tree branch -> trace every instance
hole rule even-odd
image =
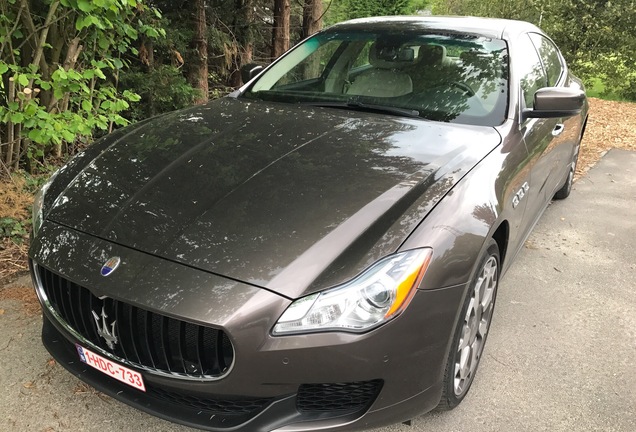
[[[24,5],[21,5],[19,10],[18,11],[15,22],[11,30],[5,37],[0,48],[0,54],[5,51],[4,50],[7,42],[11,37],[12,33],[16,30],[20,20]]]
[[[37,33],[43,29],[45,25],[35,27],[32,20],[33,28],[29,27],[30,34],[26,37],[24,39],[15,49],[19,50],[32,38],[37,37]],[[72,9],[68,11],[57,17],[51,21],[50,25],[54,24],[58,22],[75,13]]]
[[[46,43],[48,32],[56,10],[59,4],[59,0],[56,0],[51,4],[46,18],[44,23],[44,27],[41,31],[40,36],[38,43],[36,47],[36,51],[33,60],[33,64],[39,64],[41,59],[43,61],[43,54],[44,46]],[[27,2],[27,0],[22,0],[23,4]],[[46,64],[46,61],[43,62]]]
[[[323,19],[323,18],[329,10],[331,6],[335,0],[331,0],[326,8],[322,14],[316,21],[319,21]]]

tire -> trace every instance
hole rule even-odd
[[[572,189],[574,173],[575,172],[576,162],[573,163],[574,166],[570,168],[565,184],[554,194],[553,199],[558,200],[562,200],[567,198],[570,194]]]
[[[494,239],[490,239],[486,250],[479,259],[479,264],[477,273],[469,288],[460,313],[445,370],[442,394],[440,401],[436,409],[440,412],[450,410],[458,406],[467,394],[474,379],[484,348],[493,314],[498,286],[500,269],[500,258],[498,246]],[[476,297],[480,299],[479,308],[475,308]],[[483,324],[476,325],[478,320]],[[483,302],[487,302],[485,308]]]
[[[570,195],[572,188],[573,183],[573,179],[577,165],[581,141],[579,141],[572,161],[570,165],[570,169],[564,185],[554,194],[553,199],[557,200],[561,200],[565,199]]]

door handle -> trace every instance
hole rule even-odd
[[[557,124],[554,128],[552,132],[553,137],[554,136],[557,136],[561,134],[564,130],[565,128],[564,124]]]

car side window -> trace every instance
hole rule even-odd
[[[562,58],[558,50],[552,42],[540,34],[532,33],[530,37],[536,48],[543,63],[543,65],[547,74],[548,84],[551,87],[556,85],[559,81],[564,69],[562,62]]]
[[[321,77],[330,61],[331,61],[336,51],[341,45],[341,41],[329,41],[321,45],[313,52],[289,71],[276,82],[275,87],[316,79]]]
[[[525,34],[520,37],[517,44],[517,64],[519,69],[520,83],[523,98],[526,108],[534,108],[534,94],[539,89],[548,86],[547,77],[541,61],[536,49],[531,40],[529,35]]]

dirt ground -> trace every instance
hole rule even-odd
[[[590,98],[591,107],[585,134],[582,144],[577,171],[577,179],[585,174],[609,149],[614,148],[629,150],[636,150],[636,103],[607,101],[595,98]]]
[[[577,179],[584,175],[609,149],[614,148],[629,150],[636,150],[636,103],[616,102],[590,98],[591,109],[585,135],[582,144],[576,176]],[[24,192],[24,182],[18,178],[10,179],[5,176],[0,179],[0,219],[5,217],[18,218],[24,220],[30,217],[30,208],[32,201],[32,194]],[[1,239],[0,244],[0,286],[9,282],[27,271],[26,252],[28,248],[27,239],[21,244],[17,244],[8,239]]]

